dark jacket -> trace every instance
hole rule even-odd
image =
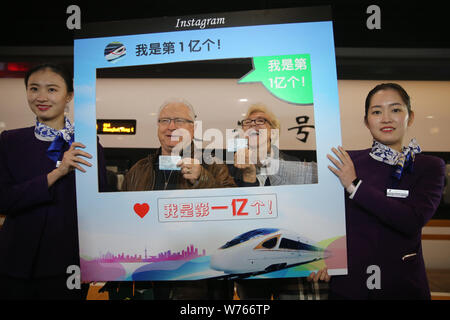
[[[156,174],[155,169],[160,150],[156,154],[152,154],[138,161],[129,171],[125,176],[122,186],[122,190],[127,191],[137,191],[154,190]],[[210,164],[202,163],[202,170],[197,184],[192,185],[189,181],[183,178],[182,175],[177,175],[177,189],[190,189],[213,188],[235,187],[236,186],[233,179],[229,174],[226,165],[216,163]]]
[[[71,265],[79,265],[79,254],[75,183],[75,173],[71,172],[56,182],[52,187],[48,188],[47,179],[47,174],[55,168],[55,163],[47,157],[46,152],[51,142],[39,141],[34,134],[34,127],[3,131],[0,137],[0,213],[6,216],[4,224],[0,231],[0,274],[21,278],[34,278],[66,274],[67,267]],[[100,185],[105,185],[105,175],[101,173],[99,180]],[[98,159],[102,159],[102,150],[100,146]]]

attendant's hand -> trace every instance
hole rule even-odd
[[[252,157],[251,152],[248,148],[242,148],[237,150],[234,156],[234,166],[239,169],[242,170],[243,181],[251,183],[256,182],[256,168],[255,164],[251,162]]]
[[[191,158],[184,158],[177,163],[177,166],[181,168],[181,173],[184,179],[188,180],[191,184],[195,184],[200,177],[202,169],[202,167],[199,160]]]
[[[317,282],[320,280],[320,281],[329,282],[331,278],[328,274],[327,269],[327,267],[324,267],[324,268],[318,271],[317,274],[314,272],[313,272],[308,276],[307,281],[312,282],[312,281]]]
[[[328,154],[327,153],[327,158],[337,167],[328,166],[329,170],[333,172],[339,179],[342,185],[347,189],[357,177],[353,162],[348,154],[343,148],[339,146],[337,151],[337,148],[332,148],[333,153],[337,156],[339,160]]]
[[[47,175],[48,187],[52,186],[56,181],[66,175],[73,170],[77,169],[83,172],[87,171],[79,164],[83,164],[89,167],[93,165],[82,157],[90,159],[92,158],[92,155],[84,151],[76,148],[86,148],[86,146],[78,142],[74,142],[68,150],[64,154],[59,166]]]

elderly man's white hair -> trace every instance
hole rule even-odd
[[[171,104],[178,103],[180,103],[188,107],[189,111],[190,120],[195,121],[196,115],[192,105],[185,99],[181,98],[172,98],[170,99],[165,101],[160,107],[158,113],[158,119],[161,112],[165,107]]]

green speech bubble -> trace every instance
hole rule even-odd
[[[278,98],[291,103],[300,104],[313,104],[312,77],[310,59],[310,54],[297,54],[295,55],[267,56],[265,57],[253,57],[253,63],[254,69],[238,81],[239,83],[262,82],[265,87],[274,95]]]

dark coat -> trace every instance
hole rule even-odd
[[[154,190],[155,188],[156,174],[156,169],[158,165],[158,158],[160,154],[160,148],[155,154],[151,154],[137,162],[126,174],[121,188],[125,191],[139,191]],[[203,162],[200,176],[196,185],[192,185],[178,173],[177,176],[176,189],[191,189],[214,188],[236,187],[236,186],[232,177],[230,176],[226,165],[217,163],[207,164]]]
[[[426,275],[421,243],[421,229],[435,213],[441,199],[445,176],[445,163],[439,158],[421,154],[416,155],[413,173],[405,172],[399,184],[395,189],[408,190],[409,194],[407,198],[386,197],[386,190],[393,187],[392,171],[394,167],[375,160],[369,155],[370,149],[365,150],[349,152],[354,164],[358,178],[362,181],[352,201],[346,194],[346,213],[348,256],[348,276],[332,276],[331,285],[332,296],[339,298],[358,299],[430,299],[430,293]],[[375,272],[366,270],[371,265],[379,266],[381,289],[368,289],[367,280]]]

